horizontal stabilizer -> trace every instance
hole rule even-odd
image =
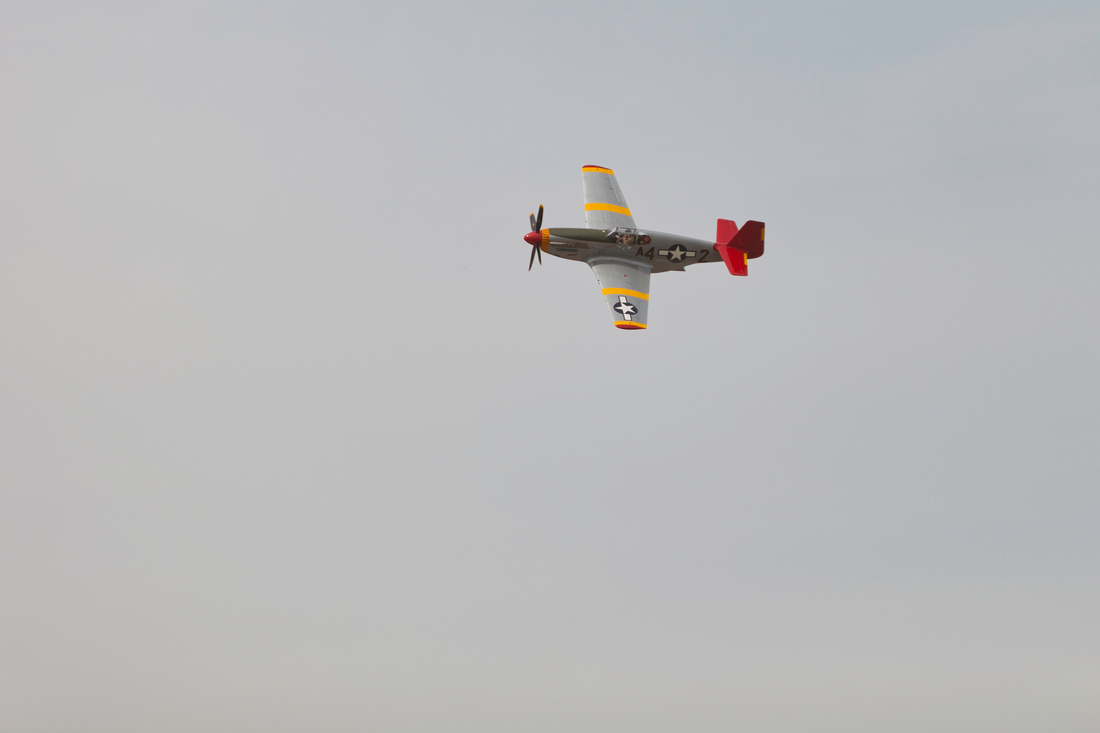
[[[716,245],[723,245],[732,247],[746,253],[749,259],[759,258],[764,252],[764,223],[756,221],[748,221],[739,230],[734,221],[729,220],[717,219],[717,226]]]
[[[740,276],[748,276],[747,263],[748,257],[746,253],[728,245],[716,244],[715,248],[719,253],[731,275]]]
[[[734,221],[718,219],[715,248],[719,253],[731,274],[738,276],[747,276],[747,260],[762,256],[764,252],[764,223],[756,221],[748,221],[739,230]]]
[[[730,244],[734,248],[744,251],[749,259],[761,257],[764,253],[764,223],[756,221],[748,221],[742,227]]]

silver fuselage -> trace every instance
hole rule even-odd
[[[590,262],[593,258],[606,257],[636,261],[650,267],[652,272],[681,271],[688,265],[723,261],[714,248],[714,243],[699,239],[645,229],[617,228],[603,230],[579,228],[552,228],[545,230],[549,235],[542,249],[549,254],[562,258]]]

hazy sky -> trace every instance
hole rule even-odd
[[[1094,2],[756,3],[3,3],[0,7],[0,729],[3,733],[168,731],[595,732],[734,731],[1096,731],[1100,725],[1100,16]],[[547,226],[582,226],[581,165],[612,166],[640,226],[710,238],[718,217],[767,222],[767,253],[740,279],[713,265],[654,277],[648,332],[617,331],[588,267],[551,258],[528,274],[527,213],[545,203]]]

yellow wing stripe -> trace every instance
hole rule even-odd
[[[628,216],[633,216],[628,208],[606,203],[585,203],[585,211],[607,211],[622,214]]]
[[[646,329],[648,325],[634,321],[615,321],[615,326],[620,328],[629,329]]]
[[[613,170],[606,168],[598,166],[591,165],[582,167],[582,172],[594,172],[605,173],[609,175],[614,175]]]
[[[603,295],[621,295],[632,296],[647,301],[649,300],[649,294],[630,289],[622,288],[606,288],[601,291]]]

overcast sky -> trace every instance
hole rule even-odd
[[[1100,15],[1093,2],[626,3],[3,3],[0,7],[0,732],[197,731],[563,732],[768,731],[1096,731],[1100,725]],[[545,203],[547,226],[583,226],[581,165],[611,166],[640,226],[709,238],[719,217],[767,222],[767,253],[737,279],[716,264],[653,278],[648,332],[617,331],[589,268],[550,257],[528,274],[527,213]]]

